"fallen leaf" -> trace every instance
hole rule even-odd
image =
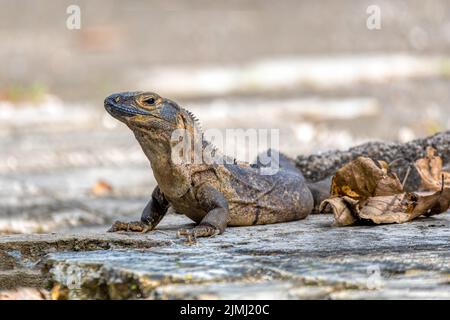
[[[69,289],[66,287],[61,286],[63,285],[57,284],[52,287],[50,294],[52,300],[68,300],[69,294]]]
[[[99,196],[105,196],[109,194],[113,191],[113,189],[111,185],[105,181],[101,180],[100,180],[96,182],[96,183],[91,189],[91,191],[94,195]]]
[[[327,199],[323,201],[320,205],[319,209],[319,213],[328,213],[330,212],[334,214],[334,219],[333,226],[342,226],[351,225],[357,222],[357,215],[354,215],[353,212],[358,211],[357,206],[359,201],[346,196],[341,197],[336,197]],[[331,211],[327,209],[331,207]]]
[[[366,157],[358,157],[358,158],[345,165],[337,171],[333,178],[331,188],[331,196],[346,196],[355,199],[364,199],[375,196],[384,196],[397,194],[403,192],[403,188],[401,183],[395,173],[390,173],[387,163],[379,160],[378,165],[371,159]]]
[[[370,197],[366,199],[356,200],[346,196],[327,199],[320,206],[320,211],[323,211],[329,205],[333,212],[335,220],[333,225],[338,226],[343,226],[352,225],[361,222],[371,222],[377,224],[404,223],[412,220],[422,215],[429,216],[441,213],[447,211],[450,206],[450,187],[429,195],[424,195],[417,193],[404,193],[388,196],[384,196]]]
[[[437,191],[442,189],[442,180],[444,180],[444,187],[450,187],[450,173],[448,172],[442,171],[443,163],[442,158],[436,154],[436,150],[432,147],[428,146],[426,150],[426,157],[416,160],[415,166],[421,178],[421,188],[424,190]]]

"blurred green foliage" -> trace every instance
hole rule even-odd
[[[43,85],[39,83],[34,83],[30,85],[14,84],[0,90],[0,100],[5,100],[13,102],[22,102],[26,101],[31,102],[37,102],[42,101],[47,92],[47,88]]]
[[[450,59],[448,58],[443,58],[441,63],[440,70],[441,75],[446,78],[450,78]]]

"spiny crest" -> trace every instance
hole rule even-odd
[[[192,120],[195,127],[198,131],[198,132],[202,133],[203,131],[200,122],[196,116],[190,111],[184,108],[179,107],[192,119]]]
[[[180,107],[180,109],[188,115],[193,121],[195,127],[198,131],[200,133],[203,135],[203,131],[200,122],[196,116],[190,111],[184,108]],[[209,141],[203,141],[203,149],[204,147],[209,146],[213,155],[218,154],[222,154],[222,153],[214,144]],[[235,163],[233,164],[237,164],[237,160],[233,157],[224,156],[228,159],[230,159]]]

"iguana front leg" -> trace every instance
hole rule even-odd
[[[200,207],[204,209],[207,213],[198,225],[192,229],[181,229],[178,231],[178,235],[186,236],[190,240],[191,238],[212,236],[223,233],[229,221],[229,214],[228,203],[223,194],[211,186],[207,185],[203,185],[196,191],[196,198]]]
[[[153,190],[152,196],[150,200],[144,209],[140,221],[126,222],[116,221],[108,231],[109,232],[126,231],[143,232],[147,232],[153,230],[159,223],[166,213],[169,207],[169,203],[161,192],[158,186]]]

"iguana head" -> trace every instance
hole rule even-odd
[[[106,110],[114,117],[127,125],[134,131],[143,131],[147,133],[154,132],[165,135],[166,134],[170,135],[174,129],[181,129],[194,130],[195,126],[195,118],[187,111],[179,106],[174,102],[168,99],[164,98],[153,92],[124,92],[110,95],[105,99],[104,104]]]
[[[169,194],[173,196],[181,196],[188,190],[191,184],[189,171],[185,165],[174,162],[172,156],[172,148],[174,143],[172,134],[175,130],[180,129],[189,135],[194,136],[198,128],[195,117],[189,112],[170,100],[162,97],[155,93],[149,92],[124,92],[110,95],[105,99],[104,104],[106,111],[115,118],[124,123],[133,131],[144,152],[150,161],[155,177],[160,187],[164,194]]]

